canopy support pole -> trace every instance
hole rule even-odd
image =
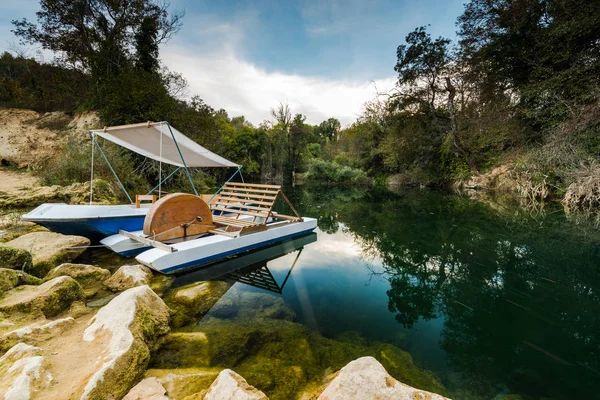
[[[161,197],[162,174],[162,150],[163,130],[163,126],[161,123],[160,130],[160,139],[159,160],[159,176],[158,195],[158,199],[162,198]]]
[[[184,158],[179,147],[171,128],[169,122],[164,122],[166,123],[170,133],[176,146],[176,147],[181,159],[187,175],[192,186],[194,192],[197,197],[198,193],[194,184],[190,173]]]
[[[97,141],[94,135],[92,135],[92,138],[93,142],[98,149],[100,153],[103,157],[110,169],[113,174],[117,180],[121,188],[126,195],[132,205],[133,201],[116,173],[113,168],[105,154]]]
[[[152,193],[169,179],[177,172],[181,169],[181,167],[177,167],[174,171],[161,181],[160,183],[147,193],[147,195],[150,195]]]
[[[215,196],[224,188],[225,184],[231,181],[238,172],[239,172],[241,176],[241,172],[242,166],[239,166],[238,168],[226,182],[217,190],[209,200],[207,203],[210,203]]]
[[[90,191],[89,204],[92,205],[93,203],[93,180],[94,160],[94,144],[93,133],[90,131],[88,131],[92,140],[91,141],[91,166],[90,187]]]

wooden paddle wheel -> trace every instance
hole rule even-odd
[[[150,207],[144,221],[143,232],[146,237],[150,239],[164,242],[172,239],[183,238],[203,234],[215,229],[212,213],[208,205],[201,197],[190,194],[178,193],[167,195],[159,200]]]

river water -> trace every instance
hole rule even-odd
[[[295,320],[328,339],[351,338],[362,343],[388,343],[408,352],[417,366],[432,372],[446,388],[449,396],[456,399],[549,399],[600,398],[600,233],[596,228],[570,221],[560,207],[529,208],[510,203],[473,201],[464,196],[430,191],[405,190],[399,193],[358,189],[321,189],[297,188],[286,192],[301,214],[319,218],[317,237],[264,255],[262,274],[252,281],[237,282],[224,297],[268,293],[281,298],[296,314]],[[200,321],[194,329],[203,329]],[[253,326],[251,318],[244,323]]]

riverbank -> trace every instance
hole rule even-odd
[[[326,339],[295,322],[295,314],[277,297],[266,293],[237,299],[239,304],[219,301],[231,289],[231,283],[223,281],[197,282],[171,289],[173,278],[154,273],[142,265],[100,266],[73,263],[84,253],[88,239],[41,231],[22,235],[0,246],[0,393],[8,398],[101,399],[109,398],[142,399],[275,399],[417,398],[443,399],[444,397],[412,388],[405,383],[442,393],[446,390],[431,374],[416,367],[409,354],[389,344],[368,346]],[[193,329],[200,320],[204,320],[202,331]],[[249,328],[247,320],[261,321]],[[211,312],[208,324],[205,316]]]

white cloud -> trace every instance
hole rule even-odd
[[[345,125],[352,123],[360,113],[364,103],[375,98],[375,87],[371,81],[350,81],[304,76],[268,71],[241,59],[232,52],[230,46],[224,46],[223,51],[202,53],[178,46],[170,45],[161,50],[162,60],[171,70],[181,72],[188,81],[191,94],[199,94],[208,104],[217,109],[222,108],[226,109],[230,116],[243,115],[252,123],[257,124],[270,117],[270,110],[282,102],[287,102],[294,113],[301,113],[307,116],[307,123],[316,124],[330,117],[338,118]],[[393,87],[396,78],[390,77],[376,81],[377,89],[381,92]]]

